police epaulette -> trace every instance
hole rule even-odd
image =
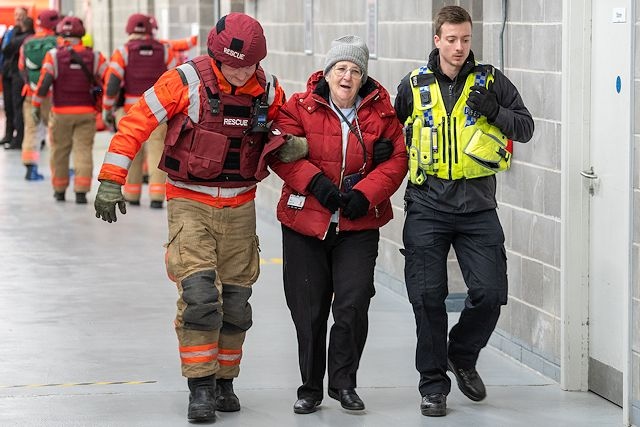
[[[411,83],[413,87],[419,87],[428,86],[434,83],[436,79],[435,75],[432,73],[428,73],[430,74],[419,74],[412,76],[411,77]]]

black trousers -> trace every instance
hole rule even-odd
[[[22,141],[24,138],[24,115],[22,112],[22,105],[24,102],[24,96],[22,96],[22,87],[24,86],[24,82],[18,73],[11,74],[11,100],[13,103],[13,126],[16,131],[16,135],[13,139],[18,145],[22,146]]]
[[[14,108],[13,103],[12,80],[11,76],[3,74],[2,76],[3,96],[3,100],[6,119],[5,128],[5,134],[3,138],[10,142],[13,138],[14,130],[15,130],[14,123]]]
[[[302,383],[298,390],[298,398],[312,398],[318,400],[323,399],[323,380],[327,363],[326,335],[329,310],[333,313],[334,323],[331,329],[328,350],[328,374],[329,388],[356,388],[356,375],[368,332],[368,308],[375,291],[373,281],[375,264],[378,251],[379,229],[336,233],[332,224],[325,241],[300,234],[282,225],[284,272],[284,288],[286,299],[297,332],[299,361]]]
[[[24,124],[23,107],[24,97],[22,94],[22,90],[24,82],[19,74],[16,73],[11,75],[11,87],[13,110],[13,126],[16,132],[16,134],[13,139],[20,147],[24,137]]]
[[[498,321],[501,306],[507,303],[507,278],[503,231],[495,209],[469,214],[452,214],[436,211],[414,202],[409,202],[403,232],[405,263],[405,278],[408,295],[415,315],[417,339],[416,358],[416,367],[420,374],[419,390],[422,396],[433,393],[449,394],[451,381],[447,374],[447,356],[459,366],[465,368],[475,367],[481,349],[485,347]],[[453,246],[468,290],[465,306],[461,313],[459,321],[450,331],[447,346],[447,332],[448,326],[445,300],[448,294],[447,257],[451,246]]]

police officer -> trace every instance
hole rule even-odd
[[[42,115],[41,106],[51,87],[53,87],[50,130],[51,138],[51,163],[54,198],[61,202],[65,201],[65,192],[69,184],[69,163],[72,150],[75,171],[74,180],[75,201],[79,204],[87,204],[86,194],[91,188],[93,165],[92,151],[96,129],[96,113],[97,103],[101,103],[102,93],[101,88],[107,65],[104,56],[100,53],[82,45],[81,38],[86,32],[81,18],[66,16],[57,24],[56,33],[64,38],[62,44],[58,47],[47,52],[44,59],[36,92],[32,99],[32,112],[35,123],[39,123]],[[99,90],[99,98],[92,95],[92,90]]]
[[[267,54],[266,42],[261,25],[254,19],[242,13],[232,13],[221,18],[208,35],[208,53],[163,74],[122,119],[111,142],[98,178],[101,182],[95,201],[96,215],[109,222],[116,221],[116,204],[122,214],[126,212],[125,201],[121,192],[129,166],[143,143],[160,123],[167,123],[168,128],[163,155],[159,167],[168,173],[166,190],[169,233],[166,259],[168,275],[176,282],[179,295],[175,322],[183,376],[187,377],[190,391],[187,419],[197,421],[212,420],[216,411],[239,411],[240,405],[231,381],[238,376],[245,335],[252,323],[251,307],[248,301],[259,272],[259,259],[254,200],[257,182],[267,175],[265,156],[269,155],[282,144],[266,144],[267,121],[271,121],[286,98],[277,80],[258,64]]]
[[[526,142],[533,136],[534,123],[517,90],[505,75],[491,66],[477,64],[471,51],[472,21],[467,11],[457,6],[445,6],[435,17],[435,49],[430,53],[428,65],[415,70],[402,79],[394,105],[399,119],[405,123],[406,141],[409,151],[409,182],[405,193],[406,213],[403,235],[405,262],[405,279],[409,298],[414,311],[417,328],[416,367],[420,374],[421,411],[424,416],[446,416],[446,397],[450,390],[449,369],[453,373],[463,394],[475,401],[483,400],[487,393],[476,368],[479,352],[486,344],[497,323],[501,305],[507,304],[507,282],[504,234],[496,212],[496,172],[508,169],[511,159],[511,140]],[[447,343],[447,316],[445,301],[447,294],[447,256],[452,244],[469,291],[458,323],[452,329]]]
[[[20,52],[19,68],[25,82],[23,89],[25,100],[23,104],[24,130],[24,137],[22,147],[22,161],[26,168],[25,180],[33,181],[42,180],[43,176],[38,171],[38,164],[40,156],[39,124],[35,123],[32,112],[32,99],[39,79],[43,61],[47,51],[57,46],[57,38],[55,34],[55,29],[61,17],[57,11],[52,9],[44,9],[39,13],[37,22],[38,26],[37,31],[32,37],[27,38],[21,47]],[[48,126],[51,103],[51,90],[48,95],[42,98],[40,109],[42,121]]]
[[[140,98],[146,89],[151,87],[164,72],[175,66],[174,56],[169,47],[154,39],[152,35],[152,24],[149,16],[136,13],[129,17],[126,27],[129,40],[122,47],[115,49],[111,57],[107,73],[103,109],[104,123],[114,129],[119,121]],[[162,209],[165,196],[165,185],[166,173],[157,167],[162,153],[166,131],[166,125],[162,124],[151,133],[147,142],[136,156],[131,164],[124,189],[124,197],[130,204],[139,205],[140,201],[143,177],[143,158],[146,150],[148,161],[150,207]],[[124,91],[122,105],[119,105],[118,100],[121,90]]]

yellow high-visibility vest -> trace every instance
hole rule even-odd
[[[480,115],[469,108],[466,104],[472,86],[479,85],[487,87],[489,82],[494,80],[494,67],[477,64],[475,69],[466,79],[464,88],[451,113],[447,114],[436,77],[427,67],[418,68],[411,73],[410,77],[413,99],[413,111],[405,122],[405,135],[407,148],[409,155],[410,182],[420,185],[425,181],[427,174],[450,180],[475,178],[492,175],[510,168],[512,153],[512,142],[495,126],[490,124],[485,116]]]

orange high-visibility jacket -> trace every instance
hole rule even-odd
[[[108,180],[124,185],[131,162],[152,131],[161,123],[165,123],[179,113],[192,117],[195,123],[200,121],[200,90],[201,82],[199,78],[191,79],[191,84],[185,76],[194,76],[196,70],[189,64],[184,64],[177,68],[165,72],[151,88],[145,92],[138,102],[132,106],[128,113],[119,123],[118,130],[112,139],[98,178],[100,180]],[[187,198],[211,205],[217,206],[220,198],[226,198],[225,193],[213,194],[210,189],[194,185],[175,185],[168,181],[166,187],[167,200],[177,197]],[[213,60],[209,62],[216,75],[220,92],[257,97],[262,96],[265,91],[254,74],[243,87],[233,87],[217,68]],[[282,87],[276,83],[274,99],[268,110],[268,121],[273,120],[286,99]]]

